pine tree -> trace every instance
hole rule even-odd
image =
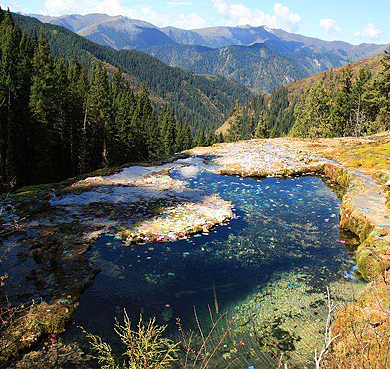
[[[376,124],[377,130],[383,131],[386,130],[390,130],[390,51],[386,51],[381,61],[383,68],[380,74],[376,84],[377,90],[379,93],[378,106],[379,104],[379,112],[376,120]]]
[[[258,123],[256,128],[255,137],[258,138],[269,138],[270,134],[270,132],[268,124],[269,123],[267,114],[264,111],[259,117]]]
[[[115,152],[116,156],[116,164],[135,161],[134,152],[135,149],[131,129],[131,124],[136,105],[136,99],[131,89],[125,89],[123,92],[118,94],[114,103],[116,134],[115,142],[117,143]]]
[[[84,67],[81,72],[78,85],[79,87],[78,93],[81,93],[83,98],[82,101],[82,111],[76,110],[78,114],[81,114],[81,124],[79,128],[80,135],[78,141],[78,151],[77,149],[78,157],[77,159],[78,163],[78,173],[83,173],[87,172],[89,164],[88,163],[88,153],[87,136],[89,129],[88,119],[89,105],[89,96],[90,84],[87,78],[87,73]],[[77,134],[77,131],[74,133]]]
[[[71,149],[71,138],[72,134],[71,130],[70,113],[68,108],[73,102],[70,97],[70,90],[64,86],[69,86],[68,75],[68,70],[64,63],[60,58],[55,61],[55,86],[57,102],[56,107],[56,115],[54,123],[54,133],[53,137],[55,145],[55,162],[60,169],[58,176],[59,180],[64,175],[69,178],[72,174]]]
[[[369,71],[363,68],[361,68],[356,79],[352,85],[351,91],[352,95],[352,104],[350,117],[347,128],[344,133],[345,135],[350,136],[361,136],[367,134],[369,131],[370,122],[369,99],[369,92],[371,88],[370,84],[371,75]]]
[[[205,130],[203,126],[200,130],[199,128],[197,135],[196,134],[194,145],[197,147],[201,147],[206,146],[206,139]]]
[[[35,155],[37,166],[37,176],[45,181],[57,181],[55,170],[58,168],[53,168],[54,158],[54,153],[56,149],[56,142],[55,138],[56,134],[54,124],[56,117],[56,109],[57,105],[54,67],[54,63],[50,53],[50,48],[43,34],[41,34],[38,40],[38,44],[34,51],[32,83],[29,106],[33,118],[35,129]]]
[[[155,160],[161,158],[163,155],[162,138],[160,134],[158,118],[153,108],[152,110],[146,118],[145,130],[145,134],[147,146],[147,151],[149,160]],[[150,104],[150,100],[148,103]]]
[[[237,101],[235,106],[231,117],[230,118],[230,126],[228,132],[228,140],[231,142],[239,141],[239,140],[243,139],[243,129],[244,125],[243,116],[243,108],[240,103],[241,102]]]
[[[127,131],[127,139],[129,151],[131,152],[132,161],[142,161],[147,160],[147,155],[146,150],[147,144],[144,132],[145,123],[143,114],[144,108],[144,100],[138,95],[135,109],[131,119],[130,124]]]
[[[176,122],[174,114],[171,109],[167,109],[162,116],[162,119],[160,125],[160,129],[162,140],[162,144],[164,148],[164,156],[168,156],[172,155],[175,151],[176,141]]]
[[[87,167],[89,171],[109,164],[110,157],[109,150],[109,141],[112,124],[109,84],[106,70],[101,63],[96,63],[93,68],[88,96],[86,135],[87,139]]]
[[[85,72],[82,68],[75,56],[69,63],[67,80],[68,78],[68,84],[67,91],[69,98],[69,104],[67,108],[69,131],[69,157],[71,172],[72,176],[84,171],[83,170],[84,163],[86,152],[82,150],[87,148],[83,146],[86,144],[86,137],[84,137],[83,126],[85,114],[86,98],[88,87],[87,77]]]
[[[211,131],[206,137],[205,147],[206,146],[211,146],[217,142],[217,138],[214,131]]]
[[[145,86],[138,97],[138,107],[140,114],[140,119],[138,123],[139,127],[138,128],[138,140],[139,144],[138,148],[139,152],[139,158],[144,161],[149,159],[149,152],[148,152],[151,139],[150,134],[151,134],[151,130],[155,129],[155,122],[150,119],[153,113],[153,109],[150,102],[147,89],[146,90]]]
[[[184,124],[182,118],[180,117],[176,122],[175,133],[176,131],[175,139],[174,152],[180,152],[186,149],[186,142],[185,144],[186,137],[186,133],[184,130]]]
[[[331,111],[334,100],[334,89],[332,85],[333,82],[325,84],[324,79],[319,79],[309,90],[297,104],[294,111],[296,121],[289,134],[296,137],[308,137],[312,138],[317,137],[332,137],[335,135],[333,128],[331,117]]]
[[[10,12],[7,11],[1,24],[0,30],[2,35],[1,38],[0,92],[0,178],[0,183],[9,183],[16,175],[17,160],[15,151],[17,150],[16,142],[20,120],[17,113],[17,89],[18,81],[17,77],[18,71],[19,49],[21,34],[19,30],[15,26]]]
[[[25,158],[30,158],[33,156],[34,134],[33,128],[30,123],[29,98],[31,86],[32,72],[32,60],[34,52],[34,46],[25,33],[21,38],[18,50],[17,78],[17,82],[14,100],[14,121],[17,125],[15,141],[16,172],[17,184],[21,186],[29,182],[34,176],[34,166]]]
[[[185,122],[181,125],[181,129],[178,135],[179,139],[176,141],[180,141],[180,148],[178,151],[188,150],[188,149],[192,148],[193,144],[193,140],[191,130],[187,122]]]
[[[121,93],[125,90],[126,86],[125,80],[122,73],[120,66],[119,68],[117,68],[113,76],[112,81],[111,89],[112,95],[112,99],[114,99]]]
[[[331,111],[331,117],[332,131],[334,136],[341,137],[345,135],[348,129],[348,125],[351,120],[352,116],[352,111],[354,103],[354,97],[352,89],[353,77],[352,68],[349,63],[348,66],[343,70],[341,78],[341,87],[338,92],[335,98],[335,101],[332,106]]]

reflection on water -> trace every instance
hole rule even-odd
[[[135,321],[141,312],[147,317],[156,316],[159,322],[169,324],[169,334],[176,336],[175,318],[180,317],[185,329],[194,325],[193,307],[196,306],[202,324],[208,324],[208,305],[215,307],[214,287],[219,309],[227,312],[235,336],[231,340],[244,340],[247,346],[225,354],[226,361],[235,355],[241,355],[237,369],[254,365],[256,369],[272,367],[272,356],[281,350],[295,352],[292,359],[305,361],[319,339],[324,313],[324,292],[327,285],[331,286],[333,294],[338,301],[349,301],[352,284],[359,287],[354,271],[354,253],[347,250],[352,239],[340,233],[338,217],[340,200],[321,178],[308,176],[285,179],[268,178],[260,181],[219,175],[205,172],[194,178],[185,178],[192,186],[210,193],[217,193],[234,204],[237,218],[226,225],[217,227],[210,235],[197,235],[188,240],[173,243],[125,246],[110,236],[101,237],[90,253],[90,259],[102,269],[93,286],[85,291],[75,315],[76,323],[101,336],[108,342],[117,342],[112,328],[115,316],[121,316],[125,307]],[[257,349],[265,344],[271,348],[265,358]],[[71,329],[67,335],[73,339],[81,339],[76,329]],[[177,171],[171,175],[183,179]]]

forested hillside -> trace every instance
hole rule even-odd
[[[329,52],[315,53],[309,50],[305,50],[293,52],[281,52],[263,44],[257,43],[249,46],[230,46],[217,49],[212,49],[202,46],[171,44],[143,49],[147,53],[170,65],[194,72],[218,75],[231,78],[251,88],[266,92],[270,92],[277,87],[312,75],[324,70],[343,65],[343,59]]]
[[[323,73],[278,89],[273,91],[270,98],[265,95],[252,99],[246,105],[237,104],[231,116],[217,132],[222,132],[227,140],[234,141],[244,139],[262,137],[266,138],[287,135],[295,137],[328,137],[359,136],[371,134],[390,129],[390,54],[386,51],[383,56],[364,61],[351,64],[341,68]]]
[[[288,90],[284,85],[279,88],[274,90],[271,95],[263,94],[252,98],[244,105],[237,102],[232,114],[222,127],[216,131],[217,135],[222,134],[229,141],[236,141],[244,139],[277,137],[286,135],[294,122],[293,109],[294,103],[291,104],[288,99]]]
[[[106,166],[117,165],[129,162],[154,160],[195,145],[205,145],[222,140],[220,132],[230,141],[258,137],[274,137],[286,135],[305,137],[330,137],[373,133],[390,128],[390,54],[386,53],[374,69],[364,68],[364,64],[352,65],[337,71],[324,73],[305,85],[298,95],[296,90],[285,87],[273,90],[271,95],[262,94],[245,102],[250,92],[240,85],[219,77],[201,76],[170,67],[141,52],[124,50],[118,51],[95,44],[59,26],[45,25],[32,18],[0,12],[1,29],[0,36],[0,183],[2,187],[15,180],[17,187],[25,184],[57,181]],[[208,131],[224,118],[233,109],[224,131],[217,131],[217,138]],[[154,104],[149,97],[161,99],[159,104]]]
[[[357,76],[354,76],[352,67],[345,68],[340,77],[336,77],[332,74],[319,79],[300,97],[295,108],[294,115],[296,120],[289,134],[298,137],[326,137],[359,136],[376,133],[381,131],[390,130],[390,53],[386,52],[381,61],[382,66],[378,75],[374,78],[369,69],[361,68]]]
[[[324,81],[329,81],[330,78],[334,78],[337,83],[341,82],[343,74],[346,68],[351,68],[353,78],[356,78],[360,72],[361,69],[369,70],[372,78],[376,78],[382,69],[382,56],[383,55],[371,58],[352,63],[350,63],[338,68],[331,69],[331,73],[328,71],[324,71],[310,77],[304,79],[298,80],[292,83],[287,86],[289,92],[289,96],[290,100],[296,99],[300,96],[307,90],[317,81],[320,79],[324,79]]]
[[[239,26],[220,26],[189,30],[172,27],[159,28],[148,22],[133,19],[123,16],[110,16],[106,14],[95,13],[83,15],[78,14],[64,15],[58,17],[35,14],[31,15],[42,21],[63,26],[93,41],[118,49],[136,49],[161,45],[191,45],[204,46],[210,48],[223,48],[231,46],[248,46],[258,43],[263,44],[271,49],[281,52],[291,52],[310,51],[315,54],[330,53],[337,58],[341,58],[345,63],[351,60],[362,60],[382,53],[386,46],[382,45],[365,43],[358,45],[354,45],[341,41],[328,41],[293,33],[287,32],[281,29],[273,29],[263,26],[253,27],[249,25]]]
[[[173,110],[167,108],[157,116],[145,89],[140,93],[135,93],[125,80],[119,69],[112,77],[101,62],[92,63],[91,70],[79,62],[75,56],[68,62],[52,56],[51,49],[43,33],[30,38],[14,23],[11,13],[0,11],[0,187],[5,189],[11,182],[17,186],[27,184],[57,181],[107,166],[119,165],[128,162],[154,160],[191,147],[193,142],[190,126],[182,119],[176,120]],[[206,138],[202,137],[198,144],[205,144]]]
[[[59,25],[102,45],[109,46],[117,50],[124,49],[135,49],[144,51],[171,66],[180,68],[195,73],[204,73],[232,78],[250,88],[271,93],[274,88],[316,74],[321,71],[327,70],[341,66],[349,62],[363,59],[381,54],[386,46],[375,44],[352,45],[346,42],[336,41],[331,42],[262,26],[215,27],[193,30],[185,30],[173,27],[159,28],[148,22],[128,18],[124,16],[110,16],[105,14],[65,15],[58,17],[37,15],[32,15],[44,22]]]
[[[220,125],[231,111],[234,105],[235,100],[245,101],[250,95],[249,90],[237,82],[217,76],[201,76],[170,67],[154,58],[141,52],[133,50],[115,50],[109,47],[99,45],[64,28],[56,25],[42,23],[36,19],[15,14],[14,19],[24,32],[31,36],[35,33],[39,34],[42,30],[50,46],[53,56],[67,61],[76,56],[80,63],[90,70],[93,60],[97,59],[114,67],[120,67],[133,87],[139,92],[144,85],[150,92],[150,96],[157,110],[161,111],[167,106],[171,107],[195,129],[203,126],[209,129]]]

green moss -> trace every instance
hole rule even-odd
[[[364,279],[371,281],[382,272],[386,269],[388,269],[390,265],[379,258],[388,251],[389,246],[387,242],[376,238],[376,234],[371,235],[358,248],[356,256],[358,268]]]
[[[21,196],[19,195],[26,196],[26,195],[29,196],[34,195],[43,191],[48,191],[55,185],[53,184],[41,184],[39,185],[25,186],[15,191],[14,195]]]
[[[347,187],[349,182],[348,176],[346,172],[344,172],[344,174],[343,172],[339,178],[338,183],[343,187]]]
[[[359,255],[358,257],[357,255],[357,263],[359,271],[365,280],[369,281],[372,280],[378,275],[382,272],[382,268],[381,264],[377,259],[373,257],[372,253],[368,250],[364,249],[366,250],[361,251]]]
[[[388,159],[390,156],[390,142],[374,142],[364,144],[352,147],[348,147],[343,151],[339,153],[341,161],[343,161],[347,166],[357,168],[372,170],[383,170],[387,171],[390,170],[390,163]]]
[[[373,231],[374,227],[368,222],[363,226],[363,228],[359,236],[361,241],[365,241],[369,236],[372,231]]]
[[[65,300],[49,305],[44,302],[27,310],[24,315],[9,324],[9,328],[3,331],[0,342],[0,364],[6,362],[11,358],[16,356],[23,350],[34,344],[42,334],[56,334],[64,332],[73,312],[72,305]]]

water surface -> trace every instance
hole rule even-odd
[[[266,339],[280,349],[305,351],[304,334],[296,327],[289,330],[291,324],[297,325],[296,318],[315,320],[324,314],[324,304],[319,303],[327,285],[335,285],[336,298],[345,299],[344,290],[354,274],[354,251],[347,251],[351,238],[339,231],[339,217],[340,199],[331,188],[332,184],[319,177],[307,176],[286,179],[268,178],[262,180],[246,179],[203,172],[192,178],[182,178],[178,172],[172,172],[173,177],[188,181],[191,187],[201,189],[207,193],[217,193],[234,204],[234,211],[237,217],[228,224],[216,227],[209,235],[197,235],[186,240],[171,243],[125,246],[110,236],[103,236],[90,251],[90,259],[103,269],[96,279],[94,285],[86,290],[75,313],[76,324],[82,325],[88,330],[101,336],[110,343],[116,342],[113,326],[114,316],[121,316],[125,307],[133,320],[137,320],[140,313],[147,317],[156,316],[159,323],[169,324],[168,333],[173,337],[177,336],[176,317],[180,317],[185,328],[194,327],[194,305],[197,310],[202,324],[209,325],[208,306],[215,310],[217,300],[219,312],[227,312],[233,328],[237,335],[249,339],[251,347],[258,346]],[[270,367],[271,363],[251,357],[241,358],[237,368],[256,364],[256,368]],[[73,327],[67,334],[72,337],[80,336]]]

